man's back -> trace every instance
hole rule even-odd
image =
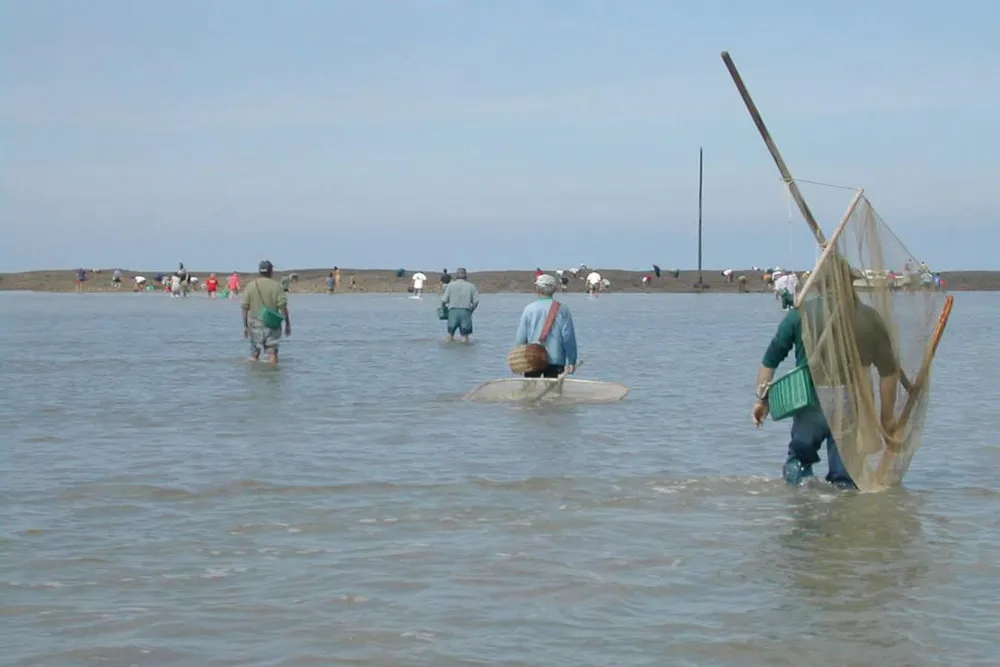
[[[478,291],[474,284],[464,279],[456,278],[446,286],[445,290],[442,296],[442,302],[447,304],[451,308],[458,308],[475,309],[478,304]]]
[[[549,354],[551,363],[557,365],[570,364],[575,366],[577,359],[577,345],[572,317],[566,304],[560,304],[559,310],[549,335],[544,344]],[[514,345],[522,345],[539,341],[551,308],[555,301],[550,298],[542,298],[528,304],[523,311]]]
[[[888,328],[880,313],[874,308],[858,300],[852,315],[850,326],[862,365],[867,366],[875,365],[880,375],[891,375],[898,366],[893,350]],[[822,340],[826,327],[826,312],[825,303],[822,297],[810,300],[803,304],[802,323],[803,330],[807,327],[813,331],[812,336],[816,342]],[[825,349],[832,351],[838,347],[834,337],[841,335],[839,331],[830,331],[824,341]]]
[[[279,310],[287,306],[287,298],[281,285],[271,278],[260,276],[245,287],[243,302],[248,308],[251,317],[255,319],[262,305],[272,309]]]

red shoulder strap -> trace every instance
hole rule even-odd
[[[547,340],[555,321],[561,303],[555,300],[554,299],[545,321],[539,342],[543,343]]]

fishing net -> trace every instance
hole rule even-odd
[[[819,406],[825,415],[848,472],[862,491],[876,491],[899,484],[920,445],[930,400],[930,363],[950,312],[951,300],[936,286],[927,267],[909,252],[859,191],[796,299],[802,319],[803,341]],[[883,376],[900,378],[893,401],[891,381],[883,382]],[[889,397],[883,414],[882,395]]]
[[[492,402],[527,402],[603,403],[621,401],[629,392],[629,387],[618,383],[588,380],[566,379],[560,383],[557,379],[541,378],[515,378],[492,380],[477,387],[464,396],[465,400]]]

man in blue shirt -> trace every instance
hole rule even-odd
[[[548,367],[538,372],[526,373],[524,377],[541,377],[554,378],[565,372],[572,375],[577,363],[577,345],[572,317],[566,304],[558,303],[558,310],[552,328],[543,344],[548,354],[549,362]],[[536,278],[534,285],[539,298],[524,308],[516,335],[515,346],[519,346],[539,342],[550,310],[554,302],[553,296],[557,288],[558,282],[552,275],[542,274]]]

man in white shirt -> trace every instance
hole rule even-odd
[[[426,275],[418,271],[412,275],[412,284],[414,296],[420,296],[427,280]]]
[[[780,300],[783,311],[794,307],[794,303],[798,284],[798,276],[793,272],[787,272],[779,275],[774,281],[774,288],[777,296]]]
[[[601,277],[599,273],[595,271],[591,271],[586,277],[587,289],[590,294],[595,294],[600,289],[601,281]]]

